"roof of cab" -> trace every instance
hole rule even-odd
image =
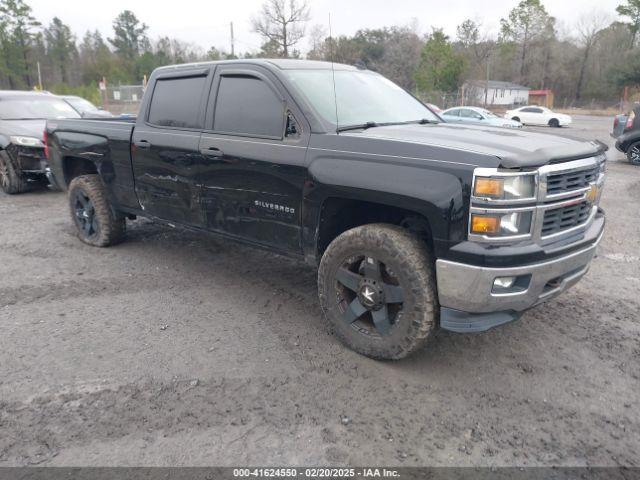
[[[20,90],[0,90],[0,97],[23,96],[44,96],[51,97],[53,96],[50,92],[42,91]]]
[[[285,59],[239,59],[237,60],[227,60],[180,64],[160,67],[155,70],[157,71],[178,70],[211,66],[212,65],[232,65],[236,64],[240,65],[245,64],[261,65],[282,70],[304,69],[307,70],[330,70],[333,68],[336,70],[358,70],[357,67],[344,64],[309,60]]]

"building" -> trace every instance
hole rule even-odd
[[[497,81],[489,81],[487,86],[487,81],[470,81],[463,85],[464,96],[468,103],[480,105],[484,105],[486,100],[486,106],[498,106],[525,105],[529,103],[529,88],[524,86],[509,82]]]
[[[552,109],[554,104],[554,94],[552,90],[546,89],[548,90],[529,90],[529,103],[533,105],[543,106],[547,108]]]

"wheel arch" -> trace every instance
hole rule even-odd
[[[99,169],[96,162],[80,156],[69,155],[62,158],[61,162],[65,185],[69,186],[73,179],[82,175],[95,174],[99,174]]]
[[[382,162],[369,162],[363,159],[323,158],[313,162],[309,168],[312,178],[305,193],[302,224],[315,226],[315,231],[306,227],[303,231],[303,248],[306,258],[312,257],[316,262],[333,238],[351,228],[369,223],[386,223],[402,225],[426,232],[436,255],[448,248],[448,244],[463,241],[466,235],[468,198],[473,172],[466,164],[456,164],[452,162],[401,164]]]
[[[323,253],[331,242],[342,233],[353,228],[369,224],[384,223],[403,227],[415,233],[426,242],[429,247],[433,249],[433,228],[427,216],[422,212],[387,203],[382,203],[345,196],[330,196],[325,199],[320,208],[318,225],[315,246],[317,258],[321,257]]]

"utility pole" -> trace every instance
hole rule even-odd
[[[41,71],[40,63],[38,60],[37,64],[38,82],[39,90],[42,91],[43,89]]]
[[[488,93],[489,89],[490,73],[490,68],[491,52],[489,52],[487,56],[487,62],[486,77],[485,94],[484,103],[484,107],[486,110],[488,103]]]
[[[234,57],[235,57],[234,35],[234,31],[233,22],[230,22],[230,29],[231,49],[231,56]]]

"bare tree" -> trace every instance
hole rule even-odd
[[[307,54],[307,58],[313,60],[325,60],[325,47],[327,36],[324,26],[316,24],[311,29],[309,33],[309,50]]]
[[[281,56],[285,58],[290,57],[291,49],[305,36],[305,24],[310,18],[309,6],[306,0],[267,0],[262,6],[260,14],[252,19],[252,24],[253,30],[261,35],[268,44],[277,46]]]
[[[592,50],[598,40],[599,34],[610,22],[610,18],[607,14],[597,10],[594,10],[589,13],[582,15],[576,23],[575,28],[577,35],[577,43],[583,50],[576,89],[576,93],[575,97],[576,101],[580,100],[584,84],[588,64]]]

